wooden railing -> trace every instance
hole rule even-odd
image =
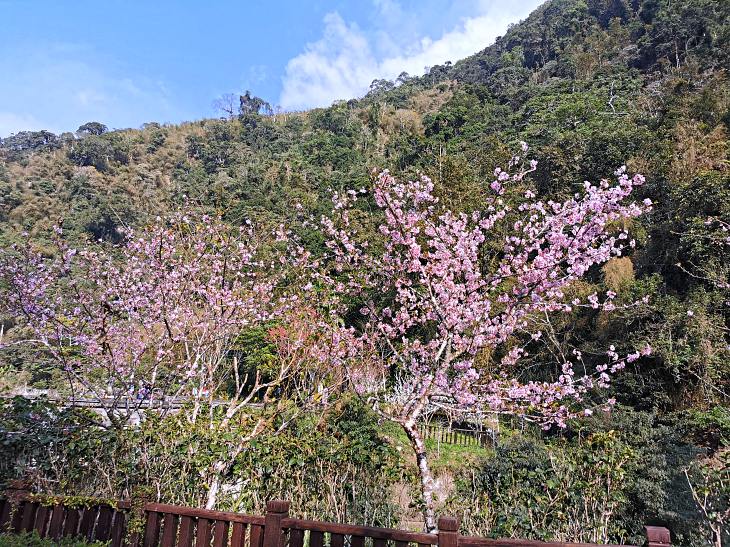
[[[282,517],[280,523],[281,533],[285,544],[288,537],[288,547],[302,547],[306,544],[310,547],[345,547],[428,547],[439,544],[439,535],[384,528],[349,525],[307,520],[288,518],[288,501],[274,507]],[[275,541],[277,533],[272,529],[274,543],[270,544],[265,543],[263,547],[277,547]]]
[[[79,537],[89,540],[109,541],[112,547],[245,547],[536,547],[598,547],[594,544],[545,542],[513,539],[490,539],[460,535],[458,520],[448,517],[441,517],[438,522],[438,532],[433,534],[394,529],[351,525],[299,519],[289,517],[289,501],[272,501],[268,503],[265,516],[253,516],[236,513],[196,509],[158,503],[146,503],[137,514],[128,501],[112,504],[103,502],[77,507],[62,502],[42,503],[39,498],[23,492],[15,492],[0,500],[0,532],[37,532],[42,538]],[[647,547],[670,547],[669,530],[659,527],[646,527]],[[132,525],[132,519],[138,519],[136,525]]]
[[[147,503],[144,508],[146,514],[143,541],[143,547],[189,547],[194,543],[196,547],[207,547],[212,545],[216,547],[263,547],[266,517],[252,516],[236,513],[196,509],[156,503]]]

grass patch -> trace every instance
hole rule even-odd
[[[430,466],[433,473],[437,475],[442,472],[454,472],[473,465],[482,459],[493,454],[493,449],[488,446],[473,445],[465,446],[440,442],[428,438],[425,442]],[[391,422],[385,422],[382,427],[382,432],[391,442],[408,463],[415,463],[410,442],[401,427]]]

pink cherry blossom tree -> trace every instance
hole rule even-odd
[[[362,323],[357,337],[378,359],[348,370],[355,389],[369,397],[378,413],[401,426],[410,440],[419,469],[426,530],[435,530],[434,482],[424,442],[416,422],[429,411],[516,413],[549,424],[564,425],[567,418],[580,411],[590,413],[581,402],[585,392],[597,386],[608,386],[610,375],[641,356],[639,351],[621,358],[612,346],[596,369],[590,371],[579,352],[560,356],[557,374],[545,381],[529,380],[519,365],[527,354],[527,344],[542,337],[537,320],[553,314],[568,313],[580,306],[609,310],[615,307],[613,292],[601,299],[594,293],[585,302],[565,297],[570,285],[596,266],[634,246],[622,223],[647,211],[652,203],[626,202],[633,189],[645,181],[640,174],[630,178],[622,167],[615,183],[586,184],[582,191],[562,203],[537,199],[525,176],[537,167],[534,161],[527,167],[515,156],[506,170],[497,169],[483,210],[460,214],[440,207],[429,178],[399,183],[386,170],[375,180],[374,199],[385,218],[379,225],[380,241],[368,241],[357,228],[353,213],[361,192],[334,195],[334,216],[322,220],[336,268],[332,283],[338,293],[361,299]],[[555,366],[547,363],[542,367],[547,373]]]
[[[126,427],[131,417],[157,403],[178,402],[189,423],[228,444],[211,463],[207,475],[207,507],[214,507],[221,484],[236,458],[255,436],[280,432],[306,405],[322,403],[322,391],[351,350],[338,338],[339,330],[326,328],[330,318],[310,309],[303,314],[301,279],[308,271],[309,255],[281,229],[276,233],[261,233],[249,225],[231,229],[220,219],[187,211],[158,219],[145,229],[126,231],[123,244],[114,247],[88,246],[78,250],[64,244],[59,230],[54,258],[45,256],[30,243],[0,252],[0,311],[14,318],[18,325],[0,341],[0,347],[17,344],[38,349],[38,355],[51,361],[67,378],[72,401],[89,397],[100,407],[112,427]],[[261,326],[276,349],[277,361],[264,372],[240,366],[240,337],[245,330]],[[248,424],[248,433],[232,436],[226,433],[232,421]]]

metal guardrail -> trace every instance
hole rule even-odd
[[[192,398],[179,397],[137,398],[118,398],[72,397],[50,396],[43,394],[32,394],[12,393],[10,394],[0,394],[0,399],[12,399],[18,397],[22,397],[32,401],[43,400],[62,406],[72,406],[86,408],[92,408],[104,410],[113,408],[124,409],[179,409],[193,402]],[[224,399],[214,399],[205,403],[214,406],[226,406],[231,401]],[[261,407],[261,403],[251,403],[247,406],[254,408]]]

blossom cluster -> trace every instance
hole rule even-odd
[[[55,259],[46,257],[28,242],[0,252],[0,279],[3,312],[22,321],[32,334],[19,342],[39,346],[70,378],[75,389],[100,400],[111,400],[112,407],[139,395],[190,396],[217,394],[233,372],[229,362],[240,334],[248,328],[276,320],[300,307],[299,278],[309,257],[281,228],[270,234],[259,234],[249,222],[236,229],[228,226],[219,218],[188,211],[157,219],[143,230],[125,230],[123,244],[111,248],[97,245],[74,249],[64,243],[61,230],[57,230]],[[337,354],[338,343],[330,337],[315,344],[320,356]]]
[[[382,354],[382,369],[399,371],[411,381],[410,399],[391,410],[402,419],[412,418],[433,403],[464,408],[485,407],[497,412],[534,412],[562,424],[570,412],[569,399],[580,401],[586,390],[609,383],[609,372],[616,372],[637,358],[635,353],[621,359],[611,348],[606,365],[577,379],[574,371],[580,358],[559,363],[563,373],[553,382],[521,382],[515,365],[528,354],[525,348],[504,349],[517,334],[531,333],[534,341],[542,333],[532,330],[532,318],[545,314],[568,313],[581,306],[611,311],[617,294],[609,292],[603,301],[594,293],[584,301],[567,299],[566,290],[593,267],[621,255],[636,245],[623,227],[625,219],[637,217],[651,208],[651,202],[626,202],[634,188],[644,183],[642,175],[628,176],[623,167],[616,174],[616,182],[585,183],[583,190],[564,202],[542,201],[528,188],[516,204],[504,198],[508,190],[524,187],[526,175],[537,168],[534,160],[525,168],[519,157],[513,158],[507,170],[496,169],[484,210],[457,213],[440,206],[429,177],[407,182],[399,182],[387,171],[381,173],[375,184],[373,198],[385,217],[379,227],[383,249],[374,252],[367,243],[361,245],[348,215],[358,198],[354,193],[334,196],[333,217],[322,220],[336,266],[339,286],[365,301],[360,311],[364,319],[361,338]],[[478,355],[486,350],[505,355],[488,371],[477,365]],[[368,381],[361,370],[355,373],[354,383],[376,390],[374,378],[385,378],[381,369]]]

